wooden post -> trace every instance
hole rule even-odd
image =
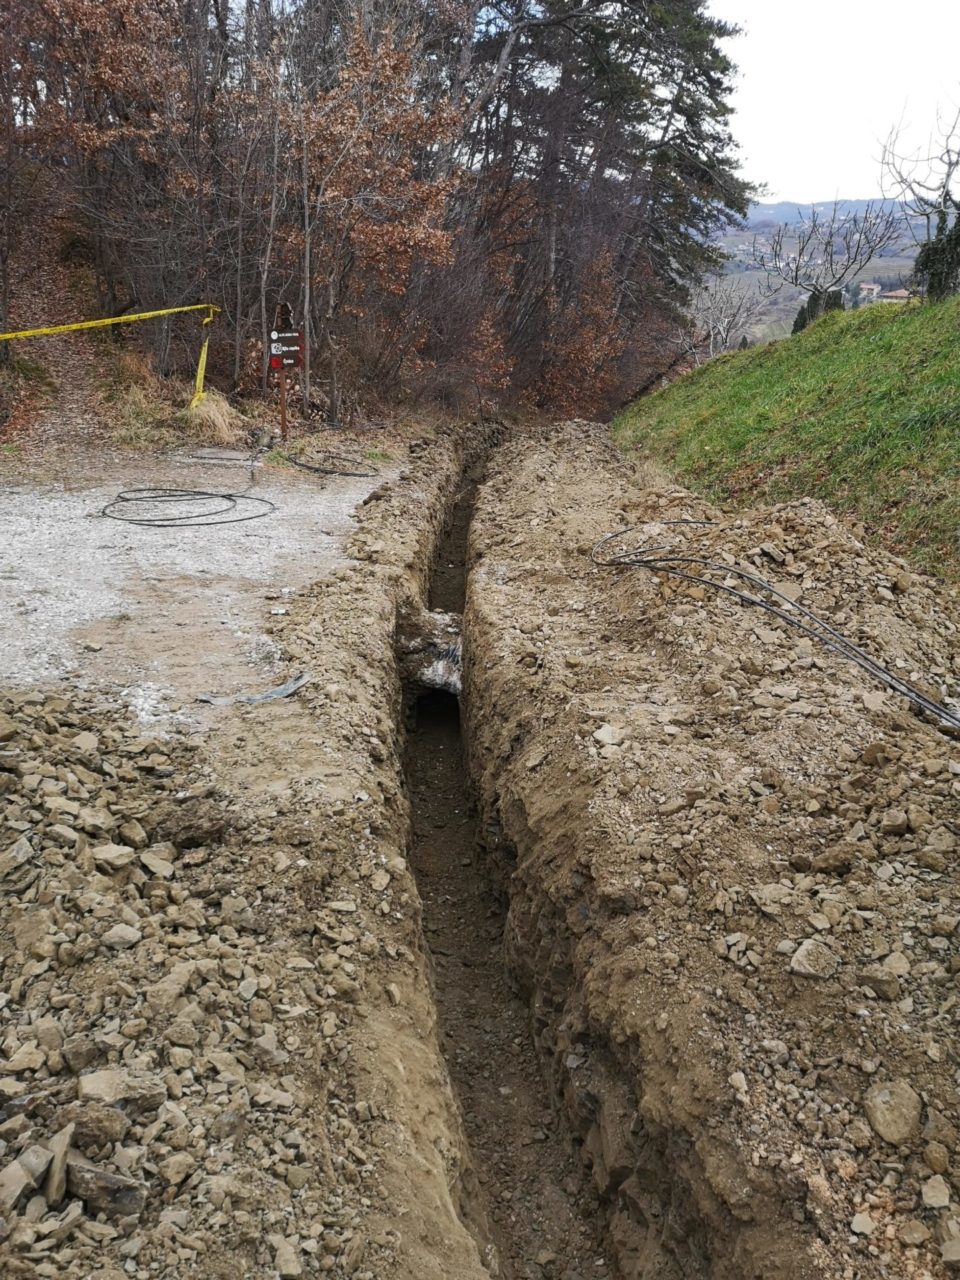
[[[279,394],[281,418],[281,441],[287,441],[287,407],[286,384],[286,371],[282,367],[279,372]]]

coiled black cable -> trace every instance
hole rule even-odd
[[[629,547],[620,551],[604,550],[617,540],[638,532],[635,528],[606,534],[592,547],[591,558],[595,564],[605,567],[639,567],[654,573],[662,573],[730,595],[745,604],[764,609],[846,659],[855,663],[875,679],[939,720],[942,726],[960,732],[960,714],[924,694],[886,668],[869,654],[813,612],[788,597],[760,576],[734,566],[718,563],[701,556],[676,554],[673,548],[663,545]],[[758,590],[783,602],[783,606],[707,576],[712,573],[738,578]],[[715,522],[700,520],[684,519],[658,522],[670,526],[710,526]],[[695,573],[677,566],[695,566],[699,570]]]
[[[157,487],[144,487],[121,491],[114,499],[103,507],[101,514],[112,519],[141,526],[159,528],[203,527],[244,522],[260,518],[278,509],[270,499],[252,496],[247,492],[240,493]],[[176,505],[187,506],[188,510],[171,513],[170,509]],[[218,504],[204,511],[203,504]]]

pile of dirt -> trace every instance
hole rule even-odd
[[[421,945],[419,899],[405,858],[410,824],[399,764],[399,686],[393,644],[398,610],[419,591],[460,470],[462,441],[451,439],[411,461],[407,474],[373,495],[361,512],[350,561],[288,601],[271,623],[287,660],[313,672],[297,701],[223,712],[214,735],[149,737],[129,714],[87,694],[17,691],[0,699],[0,871],[6,906],[0,924],[0,1018],[0,1269],[6,1275],[112,1280],[155,1275],[397,1277],[431,1276],[483,1280],[479,1250],[457,1213],[470,1174],[456,1111],[436,1041],[434,1009]]]
[[[927,694],[956,701],[960,685],[958,597],[858,541],[821,504],[805,502],[725,517],[676,487],[646,488],[595,427],[570,424],[501,449],[478,499],[464,630],[468,741],[491,836],[491,856],[510,892],[507,950],[532,1006],[534,1033],[609,1212],[611,1234],[625,1276],[798,1277],[939,1276],[960,1266],[956,1020],[960,925],[957,866],[960,760],[957,744],[857,668],[777,618],[692,582],[592,565],[590,549],[604,533],[637,525],[643,542],[670,542],[773,580]],[[689,519],[715,520],[712,527],[667,525]]]

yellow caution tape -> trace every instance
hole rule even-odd
[[[203,329],[204,335],[197,370],[195,382],[195,392],[190,403],[190,409],[194,408],[204,399],[204,381],[209,343],[209,332],[214,316],[214,308],[203,321]]]
[[[4,333],[0,333],[0,340],[23,339],[73,331],[106,327],[114,325],[146,320],[184,312],[203,310],[208,311],[210,321],[221,309],[211,304],[194,304],[190,305],[102,319]]]
[[[24,339],[105,327],[153,319],[175,314],[205,310],[207,314],[203,321],[204,335],[195,382],[195,392],[190,404],[193,409],[204,397],[204,381],[209,341],[209,327],[221,309],[213,304],[192,304],[183,306],[81,322],[4,333],[0,333],[0,341]]]

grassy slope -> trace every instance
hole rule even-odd
[[[723,357],[630,406],[613,425],[618,441],[663,460],[687,482],[718,500],[762,501],[814,495],[857,517],[921,566],[956,577],[960,572],[960,300],[929,307],[880,305],[826,316],[797,337]]]

